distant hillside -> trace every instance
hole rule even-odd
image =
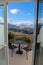
[[[21,32],[27,34],[33,34],[34,32],[34,25],[31,24],[31,25],[22,24],[18,26],[14,25],[8,24],[8,29],[14,32]],[[43,24],[39,23],[38,25],[38,29],[42,28],[40,27],[43,26]]]
[[[23,24],[23,25],[18,26],[14,25],[8,24],[8,29],[14,32],[21,32],[27,34],[33,34],[34,33],[34,29],[33,25],[28,26]],[[38,24],[38,29],[40,29],[43,24]]]
[[[14,32],[21,32],[27,34],[33,34],[34,30],[35,29],[31,27],[26,25],[21,25],[19,26],[8,24],[8,29]]]
[[[17,28],[17,26],[15,25],[8,24],[8,29],[15,28]]]
[[[33,34],[34,30],[34,28],[32,28],[26,25],[21,25],[19,26],[8,24],[8,29],[15,32],[21,32],[27,34]]]

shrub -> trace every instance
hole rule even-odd
[[[14,34],[10,32],[8,34],[8,41],[9,43],[13,43],[14,41]]]

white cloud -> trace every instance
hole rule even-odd
[[[22,21],[18,22],[12,21],[9,19],[7,19],[8,23],[13,25],[17,25],[17,26],[22,24],[30,26],[30,25],[34,25],[34,22],[30,21]]]
[[[34,23],[31,21],[22,21],[20,22],[16,22],[16,25],[20,25],[23,24],[30,25]]]
[[[0,23],[4,23],[4,18],[0,16]]]
[[[43,24],[43,18],[38,18],[38,23],[39,23]]]
[[[31,15],[31,13],[28,13],[28,15]]]
[[[8,23],[12,25],[16,24],[8,18],[7,19],[7,23]]]
[[[16,14],[21,12],[21,10],[17,9],[12,9],[9,11],[13,14]]]
[[[2,10],[3,9],[0,9],[0,13]]]

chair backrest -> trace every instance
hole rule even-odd
[[[9,49],[12,49],[12,45],[9,41],[8,45]]]

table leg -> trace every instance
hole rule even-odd
[[[20,45],[19,43],[19,48],[17,52],[15,53],[19,54],[22,54],[24,52],[20,49]]]
[[[20,43],[19,45],[19,54],[20,52]]]

